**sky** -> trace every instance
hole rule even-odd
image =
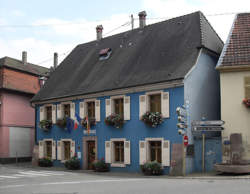
[[[12,0],[0,0],[0,58],[6,56],[16,58],[21,60],[21,55],[22,51],[27,51],[28,55],[28,62],[47,67],[53,66],[53,53],[57,52],[59,56],[59,63],[70,53],[70,51],[79,44],[95,40],[96,38],[96,26],[102,24],[104,28],[103,33],[105,37],[131,29],[130,18],[132,13],[135,19],[135,27],[138,27],[138,13],[145,10],[147,13],[147,24],[158,22],[197,11],[202,11],[215,30],[224,42],[226,41],[236,13],[243,12],[250,12],[250,0],[152,0],[93,0],[89,1],[85,0]]]

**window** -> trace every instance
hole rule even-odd
[[[161,94],[156,94],[152,95],[149,95],[149,111],[152,112],[161,112]]]
[[[46,158],[50,158],[51,160],[52,156],[52,141],[45,141],[45,156]]]
[[[95,102],[93,101],[89,102],[86,103],[87,109],[87,116],[90,118],[95,118]]]
[[[245,97],[246,99],[250,99],[250,77],[245,77],[244,80],[245,93]]]
[[[164,138],[147,138],[144,140],[139,141],[139,161],[140,165],[142,165],[146,162],[151,161],[156,161],[162,164],[162,166],[170,166],[170,141],[168,140],[164,140]]]
[[[39,158],[49,158],[53,160],[57,159],[56,158],[56,142],[52,139],[44,139],[39,141]]]
[[[110,163],[112,167],[125,167],[130,164],[130,141],[126,141],[126,139],[124,138],[113,138],[109,140],[111,141],[105,141],[105,161],[106,163]]]
[[[115,114],[119,114],[123,119],[124,115],[124,107],[123,98],[118,98],[120,99],[113,99],[114,111]]]
[[[70,104],[63,104],[63,110],[64,116],[69,117],[70,117]]]
[[[161,148],[162,149],[161,141],[151,141],[149,142],[150,152],[150,161],[156,161],[160,163],[162,162],[161,158],[162,158],[161,152],[162,152]]]
[[[100,62],[101,60],[105,60],[109,58],[112,52],[112,49],[110,48],[104,48],[106,49],[102,49],[99,53],[99,58]]]
[[[114,144],[114,162],[120,163],[124,163],[124,141],[119,141],[117,142],[113,142]]]
[[[62,139],[58,141],[57,142],[57,160],[62,160],[63,163],[65,161],[68,160],[74,156],[75,156],[75,141],[74,141],[71,139]]]
[[[141,119],[144,114],[148,111],[153,112],[159,112],[161,113],[163,118],[169,118],[170,116],[170,112],[169,105],[170,101],[169,96],[169,92],[160,91],[156,91],[154,92],[149,92],[144,95],[140,95],[139,98],[139,119]]]
[[[52,106],[46,106],[45,109],[46,119],[48,120],[52,120]]]
[[[64,149],[63,150],[64,156],[64,160],[69,160],[70,158],[70,143],[72,142],[68,141],[63,141],[64,146],[63,144]]]

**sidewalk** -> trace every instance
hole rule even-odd
[[[240,180],[249,179],[250,181],[250,174],[242,174],[238,175],[230,174],[219,174],[215,172],[203,173],[195,173],[189,174],[185,176],[171,176],[167,175],[155,176],[146,176],[141,173],[118,172],[95,172],[91,170],[68,170],[63,167],[46,167],[32,166],[31,163],[18,163],[16,164],[0,164],[0,168],[2,167],[11,168],[32,169],[38,170],[57,171],[62,171],[78,173],[83,173],[87,174],[103,176],[118,177],[127,177],[127,178],[131,177],[150,178],[155,177],[155,178],[176,179],[189,179],[210,180],[232,180],[236,179]]]

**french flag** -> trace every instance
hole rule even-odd
[[[75,112],[75,117],[76,119],[74,123],[74,129],[77,129],[81,122],[81,120],[80,116],[76,113]]]

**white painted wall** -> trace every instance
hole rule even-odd
[[[13,127],[9,127],[9,157],[16,157],[16,152],[18,157],[31,157],[31,141],[32,133],[31,128]]]
[[[242,102],[245,97],[244,82],[244,76],[250,76],[250,72],[224,72],[220,73],[221,91],[221,117],[225,122],[225,126],[224,124],[225,129],[222,134],[223,140],[229,140],[231,133],[242,133],[244,151],[243,154],[243,159],[250,160],[250,108],[246,108]],[[223,158],[224,162],[226,159],[224,156]]]

